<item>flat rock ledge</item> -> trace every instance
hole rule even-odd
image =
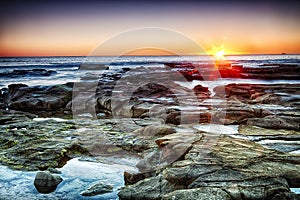
[[[119,192],[119,196],[121,200],[133,199],[162,200],[185,199],[225,199],[236,200],[245,199],[249,200],[256,199],[300,199],[299,195],[291,192],[289,187],[300,187],[300,156],[268,149],[254,142],[242,139],[234,138],[227,136],[220,136],[216,145],[212,148],[210,152],[202,153],[206,151],[207,145],[203,144],[204,139],[196,142],[183,159],[175,162],[163,169],[157,169],[156,172],[149,175],[133,184],[128,185]]]

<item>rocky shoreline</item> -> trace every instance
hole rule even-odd
[[[101,163],[122,162],[122,158],[129,157],[137,159],[136,167],[138,172],[124,171],[125,187],[121,188],[118,194],[120,199],[270,199],[300,199],[299,194],[292,193],[290,188],[300,188],[300,111],[300,84],[295,83],[273,84],[237,84],[218,85],[211,88],[199,84],[189,89],[172,80],[180,80],[184,77],[189,81],[210,79],[203,74],[213,74],[205,72],[197,73],[192,71],[198,67],[184,63],[165,63],[174,73],[159,71],[159,78],[156,71],[135,70],[133,74],[129,69],[109,70],[105,73],[88,72],[81,83],[69,83],[51,86],[28,86],[24,84],[13,84],[1,89],[0,102],[0,142],[0,163],[13,169],[27,171],[43,171],[64,166],[70,159],[79,157]],[[225,65],[218,75],[224,78],[256,78],[268,80],[285,79],[298,79],[299,66],[286,65],[282,66],[276,65],[263,69],[246,69],[241,66]],[[89,190],[86,194],[101,194],[92,190],[111,192],[111,187],[99,184]],[[155,77],[155,83],[146,80],[151,80]]]

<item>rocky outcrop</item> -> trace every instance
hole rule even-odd
[[[231,84],[224,86],[217,86],[213,89],[201,85],[185,88],[176,83],[170,84],[166,79],[179,80],[214,80],[214,76],[247,78],[255,75],[262,79],[272,79],[282,72],[276,65],[264,70],[248,69],[228,63],[217,63],[218,71],[209,71],[207,66],[202,67],[189,63],[168,63],[171,70],[169,74],[162,72],[159,77],[151,71],[147,71],[146,81],[139,77],[131,74],[134,81],[127,81],[122,77],[130,69],[111,70],[105,66],[99,66],[109,72],[97,74],[96,66],[85,66],[89,72],[82,79],[88,82],[50,86],[36,86],[30,87],[24,84],[14,84],[0,91],[0,126],[0,162],[14,169],[27,170],[45,170],[52,171],[52,167],[61,167],[71,158],[81,156],[94,157],[90,160],[98,161],[112,157],[115,159],[130,156],[140,159],[136,164],[137,172],[124,172],[125,187],[120,189],[119,195],[120,199],[249,199],[296,199],[300,196],[290,192],[290,187],[299,188],[300,178],[299,174],[300,168],[299,155],[291,154],[299,150],[299,84]],[[222,129],[212,132],[196,128],[210,124],[239,125],[238,133],[222,136]],[[110,192],[114,189],[109,184],[97,183],[81,193],[84,197]],[[38,117],[59,116],[66,117],[73,113],[76,119],[63,120],[51,119],[34,119]],[[293,79],[299,67],[282,66],[287,70],[287,79]],[[152,78],[157,83],[152,83]]]
[[[163,63],[168,67],[184,76],[186,80],[190,81],[195,80],[212,80],[216,78],[229,78],[252,79],[275,80],[277,79],[294,80],[299,80],[299,77],[297,75],[300,71],[300,66],[296,64],[262,64],[260,68],[247,67],[243,67],[242,65],[234,63],[230,63],[229,61],[222,61],[208,64],[188,63],[185,62],[181,63]]]
[[[300,116],[282,116],[270,115],[272,116],[267,116],[263,118],[252,118],[247,121],[247,124],[250,125],[261,126],[259,127],[278,129],[285,129],[300,130]]]
[[[299,95],[299,91],[300,85],[298,84],[265,84],[267,85],[259,84],[238,84],[232,83],[234,84],[229,84],[225,86],[218,86],[214,88],[215,96],[224,98],[235,97],[239,100],[245,103],[254,104],[288,104],[293,104],[294,101],[300,98],[294,96]]]
[[[118,195],[120,199],[125,200],[137,200],[141,199],[150,200],[157,200],[161,199],[164,195],[172,191],[177,187],[172,184],[171,184],[166,180],[164,179],[162,175],[159,175],[159,176],[148,178],[141,181],[140,181],[134,185],[130,186],[125,189],[121,190]]]
[[[294,156],[279,152],[267,149],[253,142],[241,139],[236,139],[226,136],[220,136],[216,144],[210,146],[203,144],[204,140],[195,142],[193,146],[185,156],[183,160],[177,161],[163,170],[156,171],[159,175],[141,180],[136,183],[125,188],[119,193],[120,199],[127,199],[137,197],[147,199],[204,199],[209,196],[216,199],[275,199],[281,197],[291,199],[298,196],[290,192],[289,187],[299,187],[299,182],[300,178],[298,171],[300,168],[299,156],[295,155]],[[154,190],[156,195],[154,197],[152,192],[148,191],[151,187],[155,188],[159,187],[160,191]]]
[[[6,105],[8,109],[23,111],[35,113],[41,116],[52,116],[56,114],[64,115],[64,109],[69,101],[71,101],[72,95],[72,84],[68,84],[52,86],[38,86],[30,87],[26,85],[22,84],[13,84],[8,86],[8,91],[4,92],[3,96],[4,96],[3,100]]]
[[[76,140],[71,141],[67,138],[70,136],[68,131],[74,131],[75,127],[74,123],[69,121],[57,121],[49,119],[48,120],[36,121],[23,114],[11,114],[5,115],[0,117],[0,122],[2,119],[2,123],[0,131],[0,162],[3,164],[15,169],[32,171],[33,170],[45,170],[51,167],[61,167],[76,153],[86,154],[87,150],[80,146]],[[75,137],[75,133],[71,136]]]
[[[241,78],[248,79],[255,79],[274,80],[278,79],[295,80],[299,80],[299,78],[297,75],[300,71],[300,66],[296,64],[264,64],[260,66],[262,67],[256,68],[243,68],[241,72],[239,77]]]
[[[57,73],[56,71],[43,69],[32,69],[30,70],[12,70],[14,71],[0,73],[0,77],[15,77],[32,76],[34,77],[39,76],[50,76]]]
[[[273,149],[284,152],[290,152],[299,151],[300,149],[300,141],[299,143],[300,136],[300,132],[296,130],[278,129],[274,129],[264,128],[256,126],[246,125],[240,125],[239,128],[239,133],[249,137],[249,139],[258,143],[268,148]]]

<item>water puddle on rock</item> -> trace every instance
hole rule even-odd
[[[1,200],[21,199],[24,200],[58,199],[83,199],[112,200],[119,199],[117,195],[119,187],[124,186],[123,173],[125,171],[136,171],[136,167],[119,164],[108,164],[84,161],[80,161],[77,157],[67,162],[67,164],[63,167],[57,169],[63,173],[59,174],[64,180],[58,185],[55,191],[49,194],[42,194],[37,192],[33,183],[37,172],[16,171],[8,168],[8,167],[0,165],[0,192]],[[79,194],[92,185],[100,181],[114,186],[113,192],[94,196],[92,197],[85,197]],[[133,162],[131,160],[127,163]]]
[[[290,188],[291,191],[297,194],[300,194],[300,188]]]
[[[231,135],[238,134],[238,125],[230,125],[212,124],[202,124],[193,126],[195,128],[201,131],[217,133],[226,135]]]

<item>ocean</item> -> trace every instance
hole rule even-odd
[[[85,57],[67,56],[65,57],[4,57],[0,58],[0,87],[6,87],[10,84],[17,83],[22,83],[30,86],[37,85],[47,85],[62,84],[68,82],[80,81],[82,76],[89,72],[82,73],[80,66],[87,64],[92,64],[109,66],[109,69],[120,69],[125,67],[131,69],[141,67],[149,69],[154,69],[158,70],[164,67],[163,63],[189,62],[196,64],[202,64],[213,63],[214,59],[209,56],[129,56],[113,57],[111,56]],[[251,67],[255,68],[260,67],[268,67],[268,65],[277,64],[300,64],[300,55],[236,55],[234,56],[226,56],[226,60],[231,63],[242,65],[245,67]],[[246,83],[250,81],[252,83],[269,83],[270,81],[227,79],[223,79],[224,83],[239,82]],[[31,70],[50,70],[52,75],[43,75],[36,73],[26,73]],[[285,83],[285,80],[276,80],[276,83]]]

